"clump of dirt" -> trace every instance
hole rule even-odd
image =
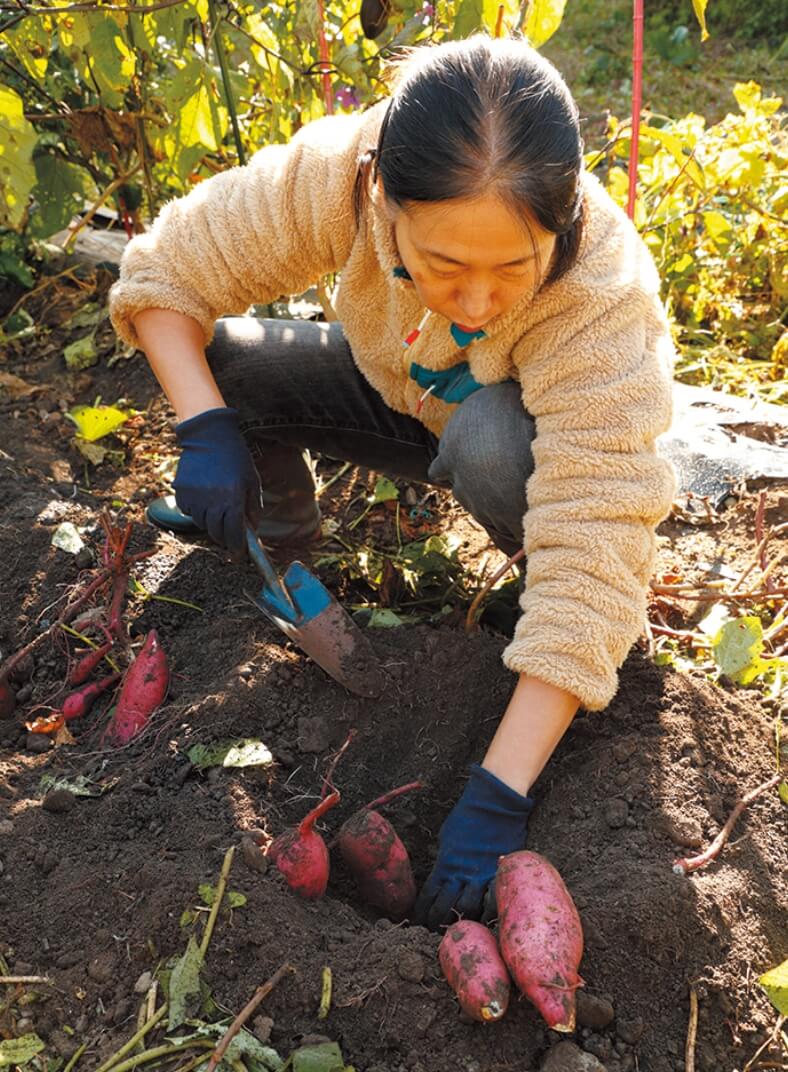
[[[156,626],[171,660],[172,690],[146,736],[119,753],[99,748],[107,711],[99,709],[74,730],[78,743],[53,748],[22,725],[34,705],[57,705],[67,665],[64,645],[44,644],[19,677],[20,713],[0,723],[0,951],[14,974],[47,974],[54,985],[37,987],[22,1019],[47,1042],[47,1055],[67,1057],[85,1041],[84,1067],[95,1067],[134,1032],[140,999],[134,984],[185,949],[189,933],[200,928],[198,885],[216,882],[227,847],[238,845],[230,883],[248,902],[219,916],[203,974],[217,1007],[234,1015],[283,961],[296,968],[261,1005],[272,1045],[283,1055],[308,1036],[332,1037],[358,1072],[531,1072],[558,1041],[526,1001],[515,1002],[503,1022],[485,1027],[465,1020],[437,966],[438,937],[419,927],[392,923],[364,907],[337,857],[325,899],[300,901],[249,846],[299,821],[317,799],[330,758],[353,728],[357,734],[335,777],[343,801],[320,825],[329,838],[355,809],[394,786],[420,778],[427,786],[388,809],[422,882],[431,868],[441,823],[460,794],[467,766],[482,755],[510,695],[514,680],[500,660],[506,637],[484,630],[468,636],[458,624],[367,631],[388,680],[382,696],[372,701],[350,695],[308,661],[262,617],[248,597],[260,584],[254,573],[201,542],[186,542],[138,525],[132,550],[156,549],[134,572],[146,592],[182,602],[144,598],[132,604],[132,637]],[[784,958],[787,849],[784,808],[774,792],[750,806],[718,862],[688,879],[672,873],[672,859],[709,842],[740,795],[768,778],[774,768],[775,710],[754,690],[726,688],[655,665],[636,647],[623,666],[619,694],[604,713],[579,714],[538,782],[529,844],[556,865],[577,902],[587,939],[581,972],[587,988],[575,1042],[611,1072],[682,1072],[690,984],[701,998],[696,1065],[702,1072],[741,1069],[776,1021],[756,976]],[[89,490],[80,481],[67,427],[48,410],[18,409],[0,425],[0,580],[4,658],[56,613],[56,601],[92,567],[100,544],[99,509],[120,497],[133,518],[158,484],[166,410],[157,402],[127,440],[128,465],[121,473],[102,466]],[[187,757],[192,745],[258,737],[275,757],[268,768],[197,768]],[[670,523],[663,527],[662,570],[686,570],[721,548],[718,536]],[[106,378],[100,370],[82,392],[122,393],[140,405],[154,394],[145,366],[131,361]],[[752,549],[752,498],[727,525],[725,552],[745,557]],[[50,546],[53,527],[65,519],[79,526],[89,548],[80,560]],[[89,779],[101,796],[45,796],[44,776]],[[328,1019],[318,1020],[322,970],[331,967],[335,989]],[[19,1034],[19,1009],[11,1003],[0,1014],[0,1032]],[[79,490],[49,468],[67,458]],[[53,378],[52,398],[67,387],[43,364],[36,374]]]

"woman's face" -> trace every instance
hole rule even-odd
[[[507,312],[526,294],[532,294],[547,274],[555,248],[556,236],[544,230],[533,216],[528,219],[529,230],[497,197],[487,195],[475,200],[456,200],[433,203],[414,203],[405,210],[396,210],[393,218],[396,242],[403,262],[425,307],[445,317],[463,329],[478,330],[494,317]]]

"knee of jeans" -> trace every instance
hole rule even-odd
[[[459,502],[479,520],[501,532],[521,535],[522,521],[526,506],[525,485],[533,470],[532,442],[535,436],[535,422],[523,406],[519,385],[510,381],[481,388],[459,406],[447,424],[439,443],[438,453],[430,469],[430,477],[449,484]]]

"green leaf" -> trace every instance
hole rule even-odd
[[[216,897],[217,887],[207,884],[199,884],[198,891],[205,904],[212,906]],[[226,892],[225,898],[230,909],[244,906],[247,902],[246,896],[239,892],[230,890]]]
[[[186,950],[173,967],[170,977],[168,998],[170,1007],[168,1024],[170,1031],[180,1025],[186,1017],[188,1000],[192,997],[199,997],[200,993],[199,979],[203,961],[203,957],[195,937],[191,935]]]
[[[28,1033],[17,1038],[4,1040],[0,1044],[0,1068],[14,1066],[20,1067],[26,1064],[45,1048],[45,1043],[34,1033]]]
[[[781,801],[788,807],[788,781],[782,781],[779,786],[779,790],[778,790]]]
[[[73,371],[83,370],[93,366],[98,362],[98,355],[95,343],[95,334],[91,333],[67,345],[62,353],[67,367]]]
[[[483,22],[483,0],[461,0],[457,10],[451,36],[456,40],[462,40],[480,28]]]
[[[564,12],[566,0],[529,0],[528,6],[523,29],[529,41],[536,49],[543,44],[553,35],[560,25]]]
[[[377,480],[371,502],[375,504],[398,499],[399,492],[395,484],[389,479],[384,476]]]
[[[26,337],[35,333],[35,321],[25,308],[20,308],[8,317],[1,328],[7,337]]]
[[[32,213],[30,233],[35,237],[48,237],[59,231],[69,223],[76,210],[81,208],[85,192],[82,172],[66,161],[49,153],[39,153],[34,159],[37,182],[32,192],[36,210]]]
[[[720,630],[713,642],[713,655],[721,673],[729,677],[738,684],[746,685],[767,668],[768,664],[760,657],[764,647],[762,623],[757,616],[746,616],[726,623]]]
[[[346,1072],[346,1068],[339,1045],[335,1041],[302,1047],[293,1053],[292,1058],[293,1072]]]
[[[198,917],[198,915],[193,909],[185,909],[182,913],[179,922],[180,928],[184,928],[192,925]]]
[[[29,289],[33,287],[34,283],[34,277],[28,266],[24,262],[21,258],[6,250],[0,251],[0,277],[4,276],[15,280],[22,286]],[[2,164],[0,164],[0,173],[2,173]]]
[[[763,987],[772,1003],[782,1016],[788,1016],[788,959],[778,966],[767,972],[759,978],[759,984]]]
[[[114,432],[124,424],[132,414],[132,411],[126,411],[114,406],[94,406],[80,405],[72,408],[66,415],[77,427],[79,436],[83,439],[92,443]]]
[[[709,35],[706,24],[705,15],[707,4],[707,0],[692,0],[692,4],[694,12],[701,29],[701,40],[704,41],[708,39]]]
[[[397,627],[405,623],[405,619],[400,616],[393,611],[387,608],[375,608],[371,613],[366,623],[367,628],[388,628]]]
[[[90,61],[83,74],[84,81],[88,84],[92,84],[94,78],[100,90],[103,103],[111,108],[120,108],[124,101],[124,90],[128,87],[135,72],[135,55],[128,47],[118,25],[114,18],[103,15],[97,20],[92,17],[90,42],[84,53]]]
[[[237,1060],[245,1057],[249,1059],[252,1065],[256,1065],[256,1071],[261,1069],[265,1072],[280,1072],[284,1067],[284,1063],[275,1050],[263,1044],[243,1027],[231,1042],[225,1054],[226,1059]],[[230,1020],[225,1020],[215,1023],[203,1024],[189,1036],[168,1037],[167,1042],[180,1045],[206,1038],[222,1038],[230,1025]]]
[[[267,766],[273,762],[273,755],[260,739],[242,739],[214,743],[209,745],[196,745],[187,751],[187,755],[192,765],[199,769],[217,766],[236,768]]]
[[[106,307],[94,302],[88,302],[62,323],[63,328],[73,329],[97,326],[108,314]]]
[[[0,189],[2,193],[0,200],[0,226],[15,228],[21,224],[27,206],[29,194],[36,182],[36,173],[32,161],[32,152],[38,138],[35,130],[25,117],[22,98],[8,86],[0,85]]]

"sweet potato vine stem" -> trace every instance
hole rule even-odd
[[[200,950],[201,959],[204,959],[208,948],[221,904],[232,864],[235,849],[232,845],[227,851],[225,855],[214,899],[201,943]]]
[[[695,1049],[698,1020],[698,1002],[697,993],[691,985],[689,990],[690,1010],[688,1028],[685,1049],[685,1068],[686,1072],[695,1072]]]
[[[106,1072],[118,1063],[120,1059],[132,1050],[137,1044],[162,1018],[167,1010],[167,1003],[165,1002],[153,1016],[118,1050],[107,1059],[95,1072]]]
[[[372,810],[379,807],[382,807],[398,797],[413,790],[423,788],[424,784],[419,781],[414,781],[390,791],[369,803],[364,806],[364,810]]]
[[[290,963],[283,963],[269,980],[257,988],[254,995],[232,1023],[212,1053],[205,1072],[213,1072],[220,1062],[233,1039],[259,1005],[287,973],[295,972],[295,968]]]
[[[763,793],[778,785],[783,777],[783,773],[778,773],[766,782],[757,787],[743,797],[737,803],[722,829],[709,847],[697,856],[689,858],[681,858],[674,861],[673,866],[674,874],[685,875],[702,868],[716,858],[727,841],[738,818],[748,805]]]

